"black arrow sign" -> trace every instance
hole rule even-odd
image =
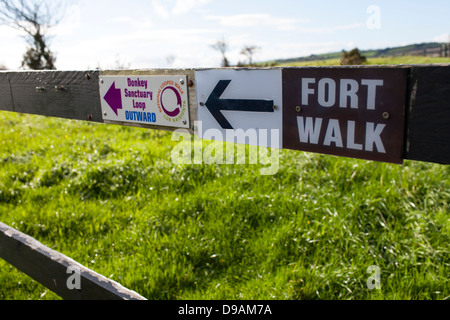
[[[228,86],[232,80],[220,80],[208,98],[205,104],[208,109],[213,116],[223,129],[234,129],[231,125],[221,112],[221,110],[243,111],[256,112],[274,112],[274,100],[262,100],[240,99],[219,99]]]

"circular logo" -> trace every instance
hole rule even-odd
[[[182,99],[181,95],[176,88],[171,86],[167,86],[162,91],[160,95],[160,101],[161,107],[165,114],[169,116],[170,117],[174,117],[178,116],[181,112],[182,104]],[[174,93],[175,97],[173,95]]]
[[[183,120],[186,114],[187,110],[187,101],[184,95],[186,90],[176,81],[171,80],[167,80],[162,82],[159,88],[157,95],[157,106],[158,110],[166,122],[171,123],[176,123]]]

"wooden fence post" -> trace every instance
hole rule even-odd
[[[45,246],[33,238],[18,231],[0,222],[0,257],[63,298],[69,300],[145,300],[145,298],[113,281],[85,267],[64,255]],[[68,285],[68,280],[71,275],[69,268],[79,271],[79,288],[70,289]]]

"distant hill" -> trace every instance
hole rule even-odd
[[[403,56],[410,55],[415,56],[450,57],[449,44],[443,43],[435,43],[429,43],[413,44],[404,46],[389,48],[374,50],[369,50],[361,51],[361,54],[369,58],[395,56]],[[342,55],[342,51],[338,52],[323,54],[316,54],[305,57],[275,60],[275,64],[311,61],[334,59],[340,59]]]

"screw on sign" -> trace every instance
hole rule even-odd
[[[374,68],[370,69],[354,68],[340,68],[336,69],[318,68],[310,69],[292,69],[283,71],[283,101],[284,105],[283,120],[283,143],[285,148],[313,152],[371,160],[395,163],[402,163],[402,159],[404,132],[404,118],[406,98],[406,70],[398,68]]]

